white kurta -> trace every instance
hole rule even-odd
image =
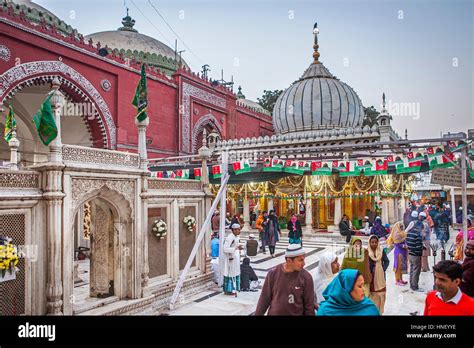
[[[224,256],[223,276],[228,277],[235,277],[240,275],[240,250],[236,249],[239,245],[239,237],[232,233],[226,237],[223,248]]]

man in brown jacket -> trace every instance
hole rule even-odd
[[[303,248],[300,244],[290,244],[287,249],[285,255],[285,263],[279,265],[270,270],[266,277],[262,291],[256,309],[255,315],[264,315],[268,311],[268,315],[301,316],[315,316],[314,299],[314,287],[312,277],[308,271],[304,270],[304,264],[305,252]]]

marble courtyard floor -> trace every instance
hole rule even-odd
[[[144,310],[137,315],[253,315],[261,292],[239,292],[237,297],[225,295],[217,287],[185,299],[181,298],[176,309],[172,311],[164,311],[156,312],[151,309]],[[390,260],[390,265],[387,271],[387,296],[384,315],[417,315],[422,315],[424,310],[424,303],[427,291],[431,291],[433,287],[433,272],[421,272],[419,285],[426,293],[412,292],[408,286],[395,286],[395,276],[393,270],[393,252],[389,252],[388,256]],[[306,268],[314,277],[320,256],[327,250],[331,250],[340,255],[339,260],[341,264],[343,251],[346,244],[340,236],[335,234],[334,236],[321,236],[306,238],[303,243],[307,253],[305,270]],[[276,258],[271,258],[269,252],[265,255],[261,253],[251,259],[251,264],[263,285],[267,272],[276,265],[284,262],[284,251],[288,243],[288,238],[282,237],[276,248]],[[242,234],[240,243],[245,244],[246,234]],[[433,257],[429,256],[430,269],[433,264]],[[404,275],[404,280],[408,280],[408,275]],[[439,251],[436,260],[440,260]]]

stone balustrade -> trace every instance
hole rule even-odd
[[[86,164],[108,168],[109,167],[117,168],[118,167],[122,168],[139,169],[140,159],[138,154],[118,151],[94,148],[77,146],[75,145],[63,145],[62,150],[62,159],[65,164]]]

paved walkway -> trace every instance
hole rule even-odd
[[[215,288],[186,299],[178,305],[177,309],[160,313],[155,313],[149,310],[139,313],[143,315],[250,315],[254,313],[261,292],[239,292],[237,297],[225,295],[216,286]],[[411,291],[408,286],[395,286],[395,278],[393,270],[393,252],[389,252],[390,265],[387,271],[387,297],[384,315],[408,315],[412,313],[423,314],[426,293],[420,293]],[[346,245],[342,239],[337,236],[335,238],[318,236],[304,239],[304,248],[307,254],[305,268],[314,276],[321,255],[327,250],[335,251],[340,257],[338,262],[342,261],[342,254]],[[267,255],[260,253],[256,256],[251,258],[251,264],[263,284],[267,272],[276,265],[284,262],[284,251],[289,241],[284,236],[276,246],[276,258],[271,258],[267,250]],[[433,289],[433,272],[421,272],[419,286],[427,292]],[[433,263],[433,257],[429,256],[430,269]],[[244,234],[241,239],[242,245],[245,241],[246,237]],[[408,281],[408,275],[404,275],[404,279]],[[436,261],[440,260],[439,254]]]

